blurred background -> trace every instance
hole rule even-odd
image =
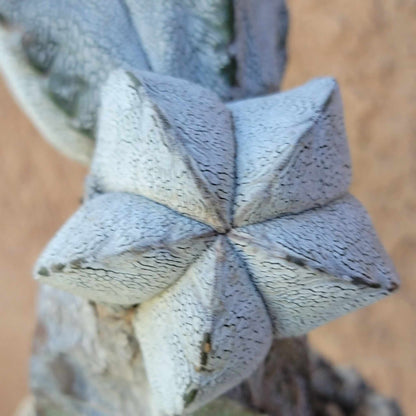
[[[352,191],[364,203],[370,214],[381,239],[394,262],[402,279],[402,288],[396,295],[314,331],[309,335],[312,345],[334,362],[355,366],[381,393],[398,399],[407,415],[416,414],[416,283],[415,277],[416,268],[416,0],[288,0],[291,16],[289,47],[290,60],[282,89],[287,89],[303,83],[314,76],[331,75],[339,80],[344,102],[346,123],[352,155],[354,172]],[[30,345],[35,320],[36,284],[31,278],[31,268],[38,254],[55,232],[79,205],[86,169],[60,155],[43,140],[15,103],[0,78],[0,175],[1,179],[0,200],[0,416],[11,416],[20,399],[27,393],[27,372],[30,354]]]

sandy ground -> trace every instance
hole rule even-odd
[[[378,388],[386,394],[398,398],[408,415],[416,414],[414,399],[416,392],[416,281],[413,277],[416,267],[416,9],[416,0],[289,0],[292,17],[290,44],[290,63],[283,88],[289,88],[321,75],[334,75],[340,83],[345,105],[347,129],[351,146],[354,170],[353,192],[367,207],[382,240],[394,260],[403,282],[401,291],[397,295],[312,332],[310,337],[313,344],[334,361],[355,366]],[[27,371],[34,318],[36,284],[30,278],[32,265],[42,248],[62,223],[78,207],[85,169],[61,156],[44,142],[10,97],[4,85],[0,84],[0,139],[1,145],[0,168],[0,314],[0,415],[9,416],[27,389]]]

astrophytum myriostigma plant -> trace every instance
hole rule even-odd
[[[348,192],[350,180],[350,158],[344,130],[341,99],[336,82],[329,78],[316,79],[296,89],[278,94],[224,104],[213,92],[187,81],[145,72],[130,73],[120,70],[113,72],[103,89],[96,146],[84,204],[51,241],[36,265],[36,277],[43,282],[95,301],[127,306],[139,304],[134,323],[157,408],[162,415],[174,415],[191,412],[248,377],[265,357],[273,338],[299,335],[355,309],[369,304],[395,290],[398,282],[393,267],[377,238],[365,210]]]

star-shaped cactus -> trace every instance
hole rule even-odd
[[[315,327],[383,297],[397,287],[397,277],[364,209],[348,192],[350,180],[350,159],[344,130],[341,99],[336,82],[329,78],[317,79],[288,92],[225,104],[211,91],[186,81],[145,72],[132,74],[119,70],[112,73],[102,92],[102,107],[99,117],[97,143],[89,178],[86,202],[58,233],[38,261],[36,275],[41,281],[95,301],[123,305],[139,304],[134,322],[157,407],[162,415],[174,415],[191,412],[247,378],[266,356],[273,337],[287,337],[303,334]]]

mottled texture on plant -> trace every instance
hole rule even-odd
[[[315,327],[387,295],[397,287],[395,272],[376,236],[365,210],[348,192],[350,177],[350,161],[344,130],[340,97],[336,82],[330,78],[317,79],[289,92],[224,105],[214,93],[190,82],[148,73],[127,73],[120,70],[113,73],[103,90],[96,149],[92,163],[85,203],[50,243],[38,262],[36,275],[41,281],[95,301],[127,306],[141,303],[133,319],[133,326],[141,347],[156,405],[162,414],[171,415],[191,412],[233,387],[249,376],[264,359],[274,336],[282,338],[304,334]]]
[[[341,100],[337,84],[330,78],[316,79],[292,91],[249,99],[241,99],[277,91],[284,70],[287,15],[284,0],[208,0],[204,1],[110,0],[83,2],[79,0],[0,0],[0,65],[18,100],[51,143],[72,157],[91,165],[83,204],[45,249],[34,271],[41,283],[38,326],[31,369],[36,411],[79,415],[170,416],[192,413],[230,389],[237,400],[271,415],[297,412],[307,416],[313,407],[306,339],[278,340],[303,333],[343,314],[381,298],[397,288],[397,277],[364,209],[348,192],[351,165],[344,129]],[[224,404],[224,414],[237,411],[233,405]]]
[[[0,65],[19,102],[48,141],[68,156],[84,163],[89,164],[93,152],[100,88],[112,70],[120,67],[130,70],[148,70],[190,80],[212,89],[224,99],[249,95],[257,95],[277,90],[284,71],[286,59],[285,45],[287,26],[287,14],[284,0],[260,0],[254,8],[252,1],[242,0],[166,1],[154,0],[0,0],[0,18],[6,25],[0,25]]]

